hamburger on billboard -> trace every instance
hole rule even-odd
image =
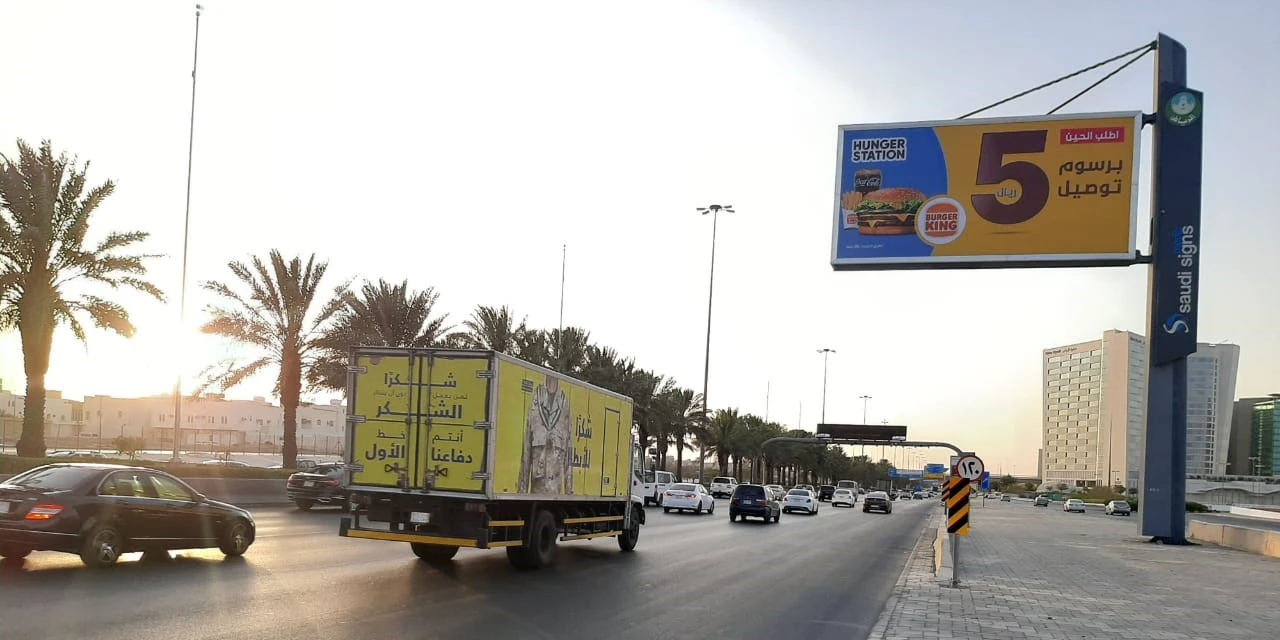
[[[837,270],[931,268],[1121,265],[1134,261],[1137,174],[1141,112],[840,126],[832,264]]]

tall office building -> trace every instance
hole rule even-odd
[[[1146,392],[1145,339],[1129,331],[1109,330],[1098,340],[1047,349],[1043,351],[1042,457],[1043,481],[1086,487],[1110,485],[1138,486],[1144,451]],[[1225,469],[1239,346],[1200,344],[1188,364],[1188,474],[1221,473]]]
[[[1253,474],[1253,464],[1249,458],[1254,455],[1251,450],[1254,441],[1253,434],[1254,406],[1280,398],[1280,393],[1270,397],[1261,396],[1247,397],[1237,399],[1234,404],[1226,470],[1226,474],[1244,476]]]
[[[1251,471],[1249,475],[1272,476],[1280,474],[1280,422],[1280,414],[1277,410],[1280,400],[1272,400],[1253,406],[1251,412],[1251,442],[1249,459]]]

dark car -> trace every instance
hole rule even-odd
[[[347,503],[349,492],[342,482],[345,471],[344,465],[337,463],[324,463],[316,466],[312,469],[291,474],[286,483],[287,496],[299,509],[306,510],[318,503],[327,505],[334,504],[342,505]]]
[[[1033,503],[1033,506],[1038,507],[1042,506],[1047,508],[1050,504],[1050,497],[1042,495],[1036,497]]]
[[[892,506],[891,501],[887,493],[882,491],[873,491],[864,496],[862,511],[867,513],[873,510],[878,510],[882,511],[886,514],[892,513]]]
[[[740,515],[745,521],[745,517],[757,517],[762,518],[767,522],[780,522],[781,504],[771,496],[769,491],[762,485],[754,484],[738,484],[731,495],[729,510],[730,521],[735,522]]]
[[[97,568],[115,563],[122,554],[132,552],[165,553],[169,550],[218,547],[226,556],[241,556],[254,541],[256,530],[252,515],[244,509],[209,499],[172,475],[143,467],[87,463],[61,463],[37,467],[0,483],[0,558],[22,559],[34,551],[46,550],[78,554],[86,565]]]
[[[829,501],[833,496],[835,489],[835,485],[824,485],[819,485],[818,496],[820,501]]]

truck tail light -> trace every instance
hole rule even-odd
[[[34,507],[26,514],[25,519],[37,521],[44,520],[48,520],[53,518],[65,509],[63,506],[50,503],[38,504]]]

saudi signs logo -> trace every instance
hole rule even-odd
[[[1165,109],[1165,118],[1172,124],[1179,126],[1188,126],[1200,118],[1202,111],[1202,105],[1194,94],[1190,92],[1184,91],[1176,94],[1167,102]]]

